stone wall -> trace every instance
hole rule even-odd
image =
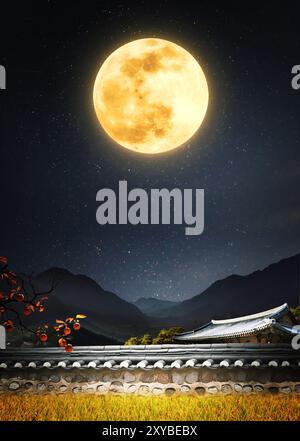
[[[111,393],[118,394],[122,393],[144,395],[152,394],[157,395],[166,394],[168,395],[194,393],[192,394],[271,393],[300,394],[300,369],[289,367],[261,367],[203,368],[161,369],[152,369],[148,370],[139,368],[129,369],[80,369],[76,368],[66,369],[60,368],[50,369],[46,368],[36,369],[27,368],[23,369],[14,368],[0,371],[0,394],[6,393],[19,394],[50,394],[81,393],[102,394]]]

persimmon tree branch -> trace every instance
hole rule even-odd
[[[41,291],[37,290],[33,278],[33,273],[28,276],[21,276],[8,269],[7,257],[0,256],[0,324],[3,324],[8,332],[18,329],[24,334],[24,330],[34,335],[42,344],[46,344],[50,335],[54,335],[58,342],[59,346],[64,347],[67,352],[71,352],[73,348],[70,342],[72,338],[73,331],[79,331],[80,327],[80,319],[84,319],[86,316],[82,314],[78,314],[74,317],[69,317],[65,320],[56,319],[53,325],[43,324],[32,330],[28,325],[24,323],[23,315],[27,317],[37,312],[42,313],[45,311],[45,302],[50,294],[57,288],[59,282],[52,280],[49,289]],[[12,313],[14,318],[10,317]],[[23,308],[22,313],[19,311]]]

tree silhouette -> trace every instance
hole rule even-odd
[[[174,339],[174,335],[180,333],[181,333],[185,330],[181,327],[170,327],[172,328],[164,329],[160,330],[156,338],[153,339],[153,344],[165,344],[176,343],[176,341]]]
[[[291,312],[294,316],[297,322],[300,322],[300,306],[294,306],[296,307],[291,307],[290,310]]]
[[[55,319],[55,324],[50,325],[46,323],[41,325],[36,328],[32,328],[24,323],[24,317],[28,317],[35,313],[43,313],[45,310],[45,303],[48,299],[48,295],[54,291],[57,285],[53,280],[50,289],[41,292],[37,291],[33,281],[33,276],[23,277],[9,269],[8,265],[8,261],[6,257],[0,255],[0,325],[4,326],[8,333],[18,328],[22,333],[26,331],[34,335],[36,342],[39,341],[44,345],[48,341],[50,336],[55,336],[59,346],[65,348],[66,352],[72,352],[73,348],[71,341],[73,331],[80,331],[80,319],[84,319],[86,316],[82,314],[78,314],[74,317],[69,317],[64,320]]]
[[[170,327],[172,328],[164,329],[160,330],[157,336],[154,338],[148,333],[144,334],[144,336],[140,337],[132,337],[127,340],[124,344],[129,346],[132,345],[149,345],[166,344],[177,343],[174,339],[174,335],[182,332],[185,330],[181,327]]]

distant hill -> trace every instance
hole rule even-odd
[[[300,255],[298,254],[271,265],[260,271],[256,271],[246,276],[232,275],[216,282],[200,294],[175,306],[165,310],[165,325],[174,324],[182,326],[186,329],[191,329],[206,323],[212,319],[223,319],[250,314],[265,310],[277,306],[286,302],[291,306],[299,304],[300,290],[299,282],[300,276]]]
[[[172,326],[182,326],[187,330],[195,328],[213,319],[225,319],[254,313],[274,307],[287,302],[291,306],[299,305],[300,288],[299,283],[300,255],[298,254],[245,276],[233,275],[215,282],[206,290],[190,299],[179,303],[152,298],[142,298],[132,304],[122,299],[113,293],[106,291],[93,280],[83,275],[75,275],[69,271],[59,268],[52,268],[40,274],[33,280],[36,288],[47,291],[53,281],[59,282],[57,288],[50,294],[44,314],[34,314],[26,319],[30,325],[53,322],[57,318],[62,319],[80,312],[88,317],[82,321],[82,328],[80,332],[75,334],[74,344],[85,345],[97,345],[122,343],[131,336],[140,336],[147,332],[156,335],[159,329]]]
[[[118,345],[123,344],[123,340],[119,340],[98,334],[88,330],[83,326],[82,328],[81,326],[80,332],[74,332],[73,335],[72,344],[75,346],[87,346],[92,344],[99,345]],[[83,325],[83,320],[82,323]]]
[[[153,298],[154,297],[148,298],[143,297],[138,299],[138,300],[134,302],[134,305],[138,307],[143,313],[147,315],[152,315],[153,313],[156,317],[163,316],[164,316],[165,311],[169,309],[171,307],[173,307],[179,303],[175,302]]]
[[[85,335],[91,338],[90,344],[106,344],[111,341],[118,342],[122,342],[130,336],[141,334],[144,330],[150,326],[148,319],[136,306],[122,299],[113,293],[106,291],[93,280],[87,276],[81,275],[76,275],[64,269],[58,268],[52,268],[36,276],[34,284],[42,289],[48,289],[53,281],[58,283],[57,287],[49,296],[46,310],[43,317],[48,320],[57,318],[61,318],[79,313],[87,315],[86,319],[82,320],[82,325],[85,331]],[[79,342],[83,338],[84,332],[79,332],[77,338]]]

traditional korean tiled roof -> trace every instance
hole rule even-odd
[[[289,308],[287,303],[286,303],[274,308],[261,312],[245,316],[234,318],[222,320],[212,320],[212,323],[217,324],[221,324],[234,323],[238,322],[251,320],[264,318],[266,317],[279,318],[283,315],[289,312]]]
[[[215,368],[220,367],[225,368],[246,367],[271,367],[288,366],[300,368],[300,351],[295,350],[288,344],[270,344],[266,345],[254,344],[187,344],[183,345],[171,344],[170,345],[106,346],[75,347],[73,352],[68,354],[61,348],[12,348],[0,351],[0,370],[20,369],[21,370],[32,369],[36,370],[43,369],[51,370],[59,368],[66,369],[110,369],[114,370],[121,369],[142,369],[146,370],[157,369],[179,369],[187,367],[202,368]]]
[[[235,318],[223,320],[212,320],[207,324],[199,328],[192,331],[179,334],[175,336],[175,340],[180,341],[189,341],[212,340],[226,338],[231,338],[248,336],[256,334],[263,330],[275,328],[279,329],[283,332],[287,333],[291,333],[291,327],[279,325],[279,320],[285,315],[289,313],[289,308],[286,303],[278,307],[251,315]]]

